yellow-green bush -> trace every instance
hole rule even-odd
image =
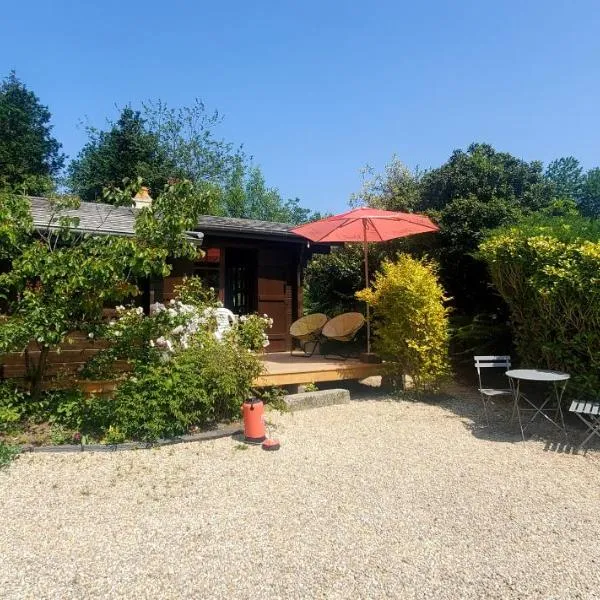
[[[365,301],[371,306],[373,314],[374,348],[384,359],[389,361],[395,374],[410,375],[417,389],[434,388],[449,371],[448,348],[449,337],[448,312],[444,291],[439,283],[435,264],[426,260],[417,260],[406,254],[399,254],[395,262],[384,261],[375,276],[373,286],[356,294],[358,298]]]
[[[480,247],[480,255],[487,263],[495,286],[509,306],[517,351],[524,366],[558,369],[570,373],[573,378],[570,388],[577,393],[597,395],[600,388],[600,226],[584,219],[569,217],[524,222],[518,226],[496,230]]]

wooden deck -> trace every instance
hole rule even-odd
[[[358,359],[341,360],[337,359],[327,359],[322,356],[315,356],[308,358],[301,356],[292,356],[288,353],[272,353],[263,355],[264,373],[253,382],[256,387],[278,386],[353,379],[361,379],[382,373],[382,364],[361,363]]]

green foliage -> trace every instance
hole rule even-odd
[[[305,286],[304,307],[306,314],[319,312],[332,316],[345,312],[362,311],[365,307],[356,300],[355,293],[365,287],[364,270],[364,256],[360,245],[347,245],[343,247],[332,249],[331,253],[315,255],[307,267],[305,273]],[[372,272],[376,270],[376,264],[371,263]]]
[[[206,309],[215,307],[219,304],[214,288],[207,288],[203,283],[200,277],[193,276],[184,278],[182,283],[176,286],[174,290],[176,298],[186,305],[190,305],[195,307],[201,312]]]
[[[276,387],[267,387],[259,389],[256,394],[264,403],[272,408],[281,412],[289,412],[289,406],[285,403],[284,398],[288,393],[284,388],[275,386]]]
[[[455,150],[445,164],[424,174],[421,181],[421,197],[418,210],[441,210],[454,199],[475,197],[481,202],[488,202],[495,198],[501,198],[528,209],[535,210],[547,205],[553,197],[554,188],[552,183],[544,177],[541,163],[537,161],[528,163],[507,153],[496,151],[491,145],[474,143],[469,146],[466,151]]]
[[[0,186],[9,186],[19,188],[29,193],[35,194],[44,193],[48,189],[49,181],[57,176],[62,168],[65,157],[60,151],[61,145],[52,135],[50,121],[51,115],[47,107],[41,104],[39,98],[31,91],[11,72],[0,85]]]
[[[584,178],[582,185],[581,194],[579,200],[579,206],[583,215],[594,218],[600,218],[600,168],[595,168],[588,171]]]
[[[9,431],[17,425],[23,418],[25,411],[25,404],[26,398],[24,393],[11,381],[2,381],[0,384],[0,433]]]
[[[0,468],[3,468],[9,465],[20,452],[20,449],[16,446],[8,444],[0,440]]]
[[[417,260],[405,254],[400,254],[395,262],[385,260],[376,274],[373,286],[357,293],[358,298],[367,302],[373,310],[374,349],[386,360],[391,361],[391,368],[396,375],[410,375],[417,391],[434,387],[449,373],[448,350],[449,337],[448,314],[444,292],[438,281],[435,266],[426,260]]]
[[[160,101],[144,103],[142,111],[135,111],[130,107],[122,108],[118,122],[110,123],[107,131],[88,126],[89,141],[69,167],[69,183],[72,191],[85,200],[115,203],[113,196],[103,194],[103,189],[121,185],[124,178],[143,179],[150,188],[155,200],[163,194],[166,184],[174,180],[186,179],[197,193],[205,198],[203,214],[218,214],[234,217],[294,223],[305,222],[311,218],[310,211],[301,207],[298,198],[284,200],[276,189],[268,187],[259,168],[248,165],[242,150],[214,136],[221,119],[219,112],[209,113],[199,99],[192,106],[175,109]]]
[[[76,330],[89,331],[92,335],[101,326],[103,306],[121,302],[138,294],[137,280],[151,276],[166,276],[170,271],[166,256],[195,258],[197,251],[195,246],[184,234],[194,226],[203,206],[203,199],[194,194],[189,182],[183,181],[166,187],[159,200],[150,208],[141,210],[136,220],[136,235],[132,238],[78,234],[75,230],[77,219],[65,216],[64,209],[78,207],[78,199],[60,198],[51,201],[53,219],[58,219],[59,228],[44,232],[31,233],[25,244],[23,223],[9,220],[0,227],[0,241],[5,243],[0,254],[12,257],[11,269],[0,274],[0,293],[6,298],[8,316],[0,322],[0,352],[25,351],[28,374],[33,395],[39,396],[48,353],[67,340],[69,333]],[[1,194],[0,199],[0,215],[17,209],[17,215],[29,211],[28,198]],[[29,351],[29,344],[33,341],[41,354],[34,360]],[[115,191],[115,197],[129,193]]]
[[[244,156],[240,148],[234,148],[232,144],[215,137],[215,131],[222,121],[218,111],[208,112],[203,102],[196,98],[194,103],[189,107],[171,108],[161,100],[144,103],[142,113],[146,130],[155,137],[171,168],[169,177],[185,178],[196,184],[203,182],[210,182],[214,184],[222,184]]]
[[[115,410],[113,424],[129,439],[151,440],[185,433],[189,427],[238,416],[241,404],[251,391],[250,387],[253,380],[260,372],[260,363],[254,354],[236,344],[217,341],[210,333],[196,339],[188,349],[184,350],[167,363],[149,366],[140,365],[129,379],[120,386],[112,402]]]
[[[363,204],[380,209],[405,212],[413,212],[420,203],[420,181],[423,174],[418,170],[412,172],[394,155],[391,162],[386,165],[383,174],[375,173],[374,169],[368,165],[362,170],[362,183],[361,190],[351,196],[350,204],[356,206]]]
[[[116,122],[109,124],[109,129],[104,131],[88,126],[86,130],[90,139],[68,167],[68,180],[71,190],[85,201],[101,201],[104,187],[120,186],[123,179],[141,177],[155,194],[161,190],[173,174],[172,165],[169,161],[157,135],[147,130],[145,121],[139,111],[135,111],[130,107],[125,107]]]
[[[225,216],[297,224],[320,218],[320,215],[312,214],[310,210],[302,208],[298,198],[284,200],[277,189],[267,187],[262,171],[256,166],[246,167],[240,158],[224,188],[222,212]]]
[[[554,184],[555,188],[554,192],[557,197],[562,198],[569,198],[574,200],[580,197],[582,185],[584,179],[583,170],[578,160],[572,156],[557,159],[549,163],[546,169],[545,176]]]
[[[493,232],[480,246],[480,254],[489,267],[494,285],[509,306],[517,350],[524,364],[562,370],[571,374],[573,378],[571,390],[596,396],[600,385],[600,226],[580,217],[547,218],[537,217],[522,223],[517,227],[506,227]]]

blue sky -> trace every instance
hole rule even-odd
[[[174,106],[190,104],[196,96],[226,116],[218,132],[228,140],[242,144],[264,170],[268,183],[278,188],[285,197],[298,196],[312,209],[339,211],[346,207],[349,195],[360,187],[360,170],[367,162],[380,170],[395,153],[409,166],[432,167],[442,163],[453,149],[481,140],[528,160],[548,161],[572,153],[587,167],[600,165],[598,108],[600,97],[600,7],[597,0],[445,1],[303,2],[231,2],[107,0],[91,3],[59,0],[4,2],[0,43],[0,76],[13,68],[52,110],[55,133],[69,155],[74,157],[86,139],[78,123],[85,117],[98,126],[117,114],[114,106],[160,98]]]

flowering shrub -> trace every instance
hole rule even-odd
[[[121,385],[111,403],[114,410],[110,424],[129,439],[151,440],[182,434],[197,426],[203,426],[210,422],[238,417],[241,404],[251,393],[252,380],[260,373],[261,365],[255,354],[236,343],[217,340],[211,332],[204,331],[194,336],[188,348],[176,353],[168,363],[163,362],[156,365],[139,365],[130,378]]]
[[[265,315],[251,314],[253,315],[244,315],[240,317],[226,337],[235,340],[244,347],[252,351],[260,351],[269,345],[269,339],[265,331],[273,326],[273,319]]]
[[[103,330],[103,337],[111,344],[109,348],[101,351],[86,363],[80,374],[83,378],[109,378],[114,376],[114,363],[118,360],[125,360],[133,364],[137,362],[146,364],[166,360],[179,349],[188,347],[191,338],[204,323],[196,307],[173,300],[167,305],[156,303],[151,306],[150,315],[145,315],[141,307],[117,307],[117,318],[109,323]]]

